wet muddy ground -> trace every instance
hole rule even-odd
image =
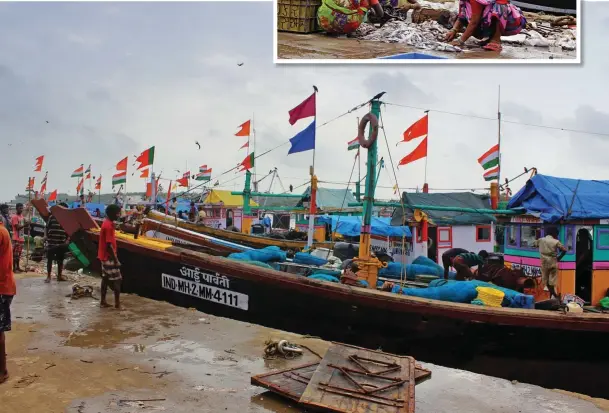
[[[132,295],[124,295],[122,301],[126,310],[100,309],[96,300],[89,298],[75,300],[65,297],[71,290],[71,282],[45,284],[41,275],[31,274],[18,278],[18,294],[13,302],[13,331],[6,333],[10,379],[0,386],[0,404],[2,413],[75,412],[79,413],[153,411],[186,412],[301,412],[293,403],[280,399],[249,383],[251,375],[288,367],[316,360],[317,356],[307,350],[302,358],[291,360],[262,358],[264,343],[268,338],[283,339],[305,345],[322,356],[329,344],[324,341],[213,316]],[[433,372],[432,379],[416,387],[417,413],[471,412],[538,413],[551,412],[572,413],[597,413],[609,411],[609,402],[451,369],[422,363]],[[81,275],[77,282],[97,286],[99,280]]]
[[[502,53],[490,52],[478,48],[458,53],[422,50],[408,45],[396,43],[383,43],[375,41],[368,41],[344,37],[332,37],[321,34],[301,34],[278,32],[277,39],[277,58],[282,59],[371,59],[405,53],[417,52],[454,59],[549,59],[573,59],[576,55],[575,51],[569,52],[556,48],[547,48],[523,46],[512,46],[504,44]],[[408,63],[408,59],[401,62]]]

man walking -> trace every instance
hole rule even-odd
[[[545,237],[535,240],[533,246],[538,247],[539,249],[541,264],[541,268],[542,284],[546,286],[551,295],[551,298],[560,298],[559,294],[557,294],[555,287],[557,283],[557,273],[558,261],[564,256],[568,249],[558,240],[558,231],[556,227],[549,227],[545,229]],[[557,256],[557,250],[561,251],[560,257]]]
[[[13,257],[11,239],[7,229],[0,219],[0,384],[6,381],[9,377],[7,369],[5,332],[11,330],[11,319],[10,306],[13,298],[16,293],[16,286],[13,271]]]
[[[16,203],[16,212],[11,218],[12,231],[13,263],[13,272],[23,272],[20,268],[20,260],[22,253],[25,240],[25,231],[26,226],[25,219],[23,215],[23,210],[24,208],[22,203]]]
[[[444,279],[448,281],[448,276],[449,270],[453,263],[454,258],[460,254],[469,252],[467,250],[460,248],[453,248],[448,250],[442,254],[442,262],[444,269]]]
[[[45,237],[47,241],[47,277],[45,281],[48,284],[51,280],[51,275],[53,262],[57,262],[57,281],[65,281],[65,278],[63,278],[62,273],[65,255],[68,243],[68,236],[55,217],[51,215],[47,223]],[[62,203],[58,205],[68,209],[68,204]]]

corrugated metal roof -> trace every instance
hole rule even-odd
[[[424,205],[435,206],[486,209],[490,208],[490,199],[488,195],[479,195],[468,192],[438,193],[405,193],[403,195],[403,203],[411,205]],[[480,213],[472,213],[452,211],[439,211],[423,210],[428,216],[431,222],[437,225],[464,225],[487,224],[496,221],[495,217],[491,215]],[[395,208],[392,218],[392,225],[401,225],[403,212],[401,208]],[[411,209],[406,209],[407,219],[411,220],[413,212]]]

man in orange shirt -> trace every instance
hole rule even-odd
[[[120,263],[117,257],[117,247],[114,222],[119,218],[121,209],[118,205],[112,204],[106,208],[106,217],[100,229],[98,249],[98,259],[101,261],[102,273],[100,307],[104,308],[110,306],[106,301],[106,295],[108,286],[113,290],[115,301],[115,308],[120,310],[120,290],[122,277],[120,270]]]
[[[16,288],[13,270],[13,259],[11,239],[7,229],[0,220],[0,384],[8,379],[8,375],[6,359],[5,331],[11,331],[11,320],[10,305],[16,292]]]

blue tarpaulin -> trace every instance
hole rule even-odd
[[[359,236],[361,231],[362,218],[358,216],[330,216],[327,215],[317,218],[319,222],[321,222],[332,225],[332,231],[340,234],[344,236]],[[408,238],[412,237],[409,227],[405,226],[391,226],[391,217],[372,217],[371,233],[374,235],[390,237],[401,237],[405,236]]]
[[[542,221],[552,223],[562,220],[577,219],[602,219],[609,218],[609,181],[583,180],[553,177],[545,175],[537,174],[527,181],[526,185],[512,197],[508,204],[507,208],[524,208],[528,214],[540,217]]]

